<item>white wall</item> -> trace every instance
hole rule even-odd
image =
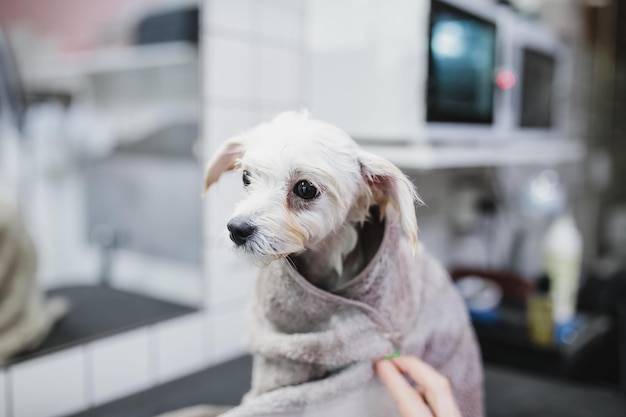
[[[416,140],[423,135],[424,101],[415,99],[425,95],[426,80],[429,1],[397,0],[392,2],[381,0],[355,0],[347,1],[325,0],[308,0],[306,42],[311,57],[307,80],[307,97],[313,114],[327,121],[338,125],[359,139],[392,140]]]
[[[280,111],[303,108],[303,44],[304,0],[206,0],[203,12],[204,107],[203,112],[205,157],[207,161],[219,144],[235,134],[272,117]],[[242,352],[244,310],[254,287],[257,270],[230,251],[220,238],[226,239],[226,225],[234,205],[241,197],[242,186],[239,174],[228,173],[211,189],[205,199],[205,218],[206,306],[208,313],[213,351],[216,359],[229,357]]]

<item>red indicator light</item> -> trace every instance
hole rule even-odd
[[[516,83],[516,77],[514,73],[510,71],[504,70],[498,73],[496,79],[496,83],[500,89],[506,90],[510,89],[514,87]]]

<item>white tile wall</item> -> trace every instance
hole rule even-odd
[[[206,224],[207,249],[210,250],[218,247],[223,247],[230,242],[226,234],[227,232],[226,226],[232,215],[235,205],[244,197],[241,174],[237,172],[230,172],[223,175],[218,182],[209,191],[206,197],[207,205],[207,209],[206,213],[210,216],[211,221]]]
[[[276,102],[295,105],[299,102],[300,94],[300,61],[301,57],[299,51],[285,48],[270,46],[260,46],[258,52],[260,56],[259,79],[258,91],[256,90],[255,99],[262,103],[262,104]]]
[[[207,293],[205,301],[209,307],[231,303],[235,300],[241,300],[247,298],[252,287],[256,270],[240,258],[236,257],[229,248],[226,225],[232,214],[235,204],[244,197],[240,174],[230,172],[224,174],[220,179],[210,190],[205,199],[206,204],[205,243],[207,262],[206,268],[207,280],[205,284]],[[251,113],[248,108],[239,106],[229,107],[210,105],[207,109],[206,115],[207,149],[206,160],[221,142],[251,127]]]
[[[205,84],[205,151],[205,159],[209,158],[220,143],[237,133],[268,119],[281,111],[302,107],[301,73],[304,54],[302,46],[304,0],[209,0],[208,14],[205,18],[205,66],[209,82]],[[243,324],[243,312],[254,286],[258,271],[220,245],[219,236],[225,237],[227,245],[226,223],[231,216],[234,205],[243,197],[240,174],[225,174],[206,196],[205,246],[206,254],[208,320],[210,325],[210,342],[216,358],[225,358],[242,352]]]
[[[113,284],[118,289],[143,294],[147,296],[183,305],[195,307],[203,305],[202,291],[203,285],[202,279],[204,272],[198,265],[176,261],[157,256],[144,254],[128,250],[121,249],[116,251],[113,274]]]
[[[28,361],[18,363],[0,371],[0,417],[53,417],[69,414],[123,397],[201,369],[212,360],[208,316],[206,312],[200,312],[124,333]]]
[[[8,409],[9,405],[7,395],[7,386],[5,381],[6,379],[6,374],[4,370],[0,370],[0,417],[8,417]]]
[[[245,33],[250,33],[252,25],[252,0],[211,0],[206,2],[206,9],[208,26],[213,33],[221,30]]]
[[[301,110],[307,108],[300,103],[284,104],[283,105],[275,103],[264,103],[261,109],[253,114],[253,122],[259,123],[267,121],[273,119],[277,115],[282,112],[292,110]]]
[[[209,321],[212,333],[211,344],[212,362],[216,363],[227,360],[245,353],[246,351],[244,344],[245,314],[245,308],[246,304],[241,302],[234,302],[230,310],[211,310],[209,317]]]
[[[303,4],[301,1],[287,0],[258,0],[255,4],[258,10],[256,17],[256,21],[258,26],[257,31],[264,39],[282,41],[287,44],[296,45],[300,42],[302,31],[302,12]]]
[[[237,302],[245,303],[252,294],[258,273],[258,269],[229,249],[218,249],[209,250],[209,256],[212,261],[208,264],[209,284],[209,308],[220,307]]]
[[[208,346],[206,346],[207,339],[204,335],[207,331],[203,313],[197,313],[166,321],[156,325],[151,330],[151,344],[156,350],[156,376],[159,383],[168,381],[200,369],[207,363],[207,354]]]
[[[208,89],[204,99],[225,101],[232,100],[243,102],[251,99],[251,91],[252,53],[250,44],[235,38],[231,39],[213,36],[205,44],[207,45],[205,67],[208,73],[204,74]]]
[[[83,347],[78,347],[18,364],[10,368],[8,374],[11,386],[12,398],[12,406],[11,415],[17,417],[45,417],[58,416],[78,411],[87,406],[86,381],[87,383]]]
[[[171,320],[14,365],[0,372],[0,417],[52,417],[72,413],[193,372],[208,364],[222,361],[244,353],[244,326],[245,308],[255,283],[256,270],[228,251],[214,244],[215,239],[223,230],[235,203],[240,197],[241,181],[238,175],[230,175],[213,189],[206,200],[205,234],[207,261],[207,311]],[[233,135],[278,113],[301,105],[302,38],[303,0],[206,0],[204,20],[204,49],[205,154],[207,158],[221,142]]]
[[[93,403],[97,405],[147,388],[152,385],[154,369],[151,354],[153,348],[150,344],[147,327],[137,330],[128,332],[88,344],[86,352],[87,356],[87,365],[92,375],[92,390],[90,394]]]
[[[206,158],[208,159],[218,145],[232,136],[242,132],[251,127],[251,113],[248,108],[249,103],[245,103],[241,106],[237,107],[221,107],[217,105],[209,105],[206,109],[204,122],[207,142],[205,148],[208,152]]]

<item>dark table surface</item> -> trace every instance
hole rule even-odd
[[[58,296],[67,299],[70,304],[70,311],[54,327],[42,344],[33,350],[25,352],[11,359],[8,363],[13,363],[47,354],[118,333],[167,319],[194,312],[192,308],[152,298],[146,296],[114,289],[102,286],[72,286],[55,289],[48,292],[48,296]]]

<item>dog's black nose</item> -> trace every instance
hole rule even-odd
[[[230,239],[239,246],[245,244],[248,239],[256,230],[256,226],[243,219],[239,218],[235,218],[228,221],[227,227],[230,232]]]

